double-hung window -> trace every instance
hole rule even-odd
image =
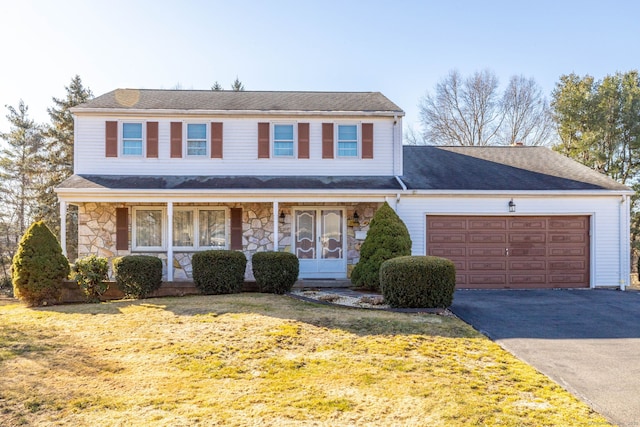
[[[187,156],[207,156],[207,124],[192,124],[187,124]]]
[[[142,123],[122,123],[122,152],[124,156],[142,156],[143,152],[143,144]]]
[[[291,124],[274,124],[273,129],[273,153],[274,157],[293,157],[294,153],[294,126]]]
[[[340,157],[358,157],[358,125],[337,125],[337,155]]]

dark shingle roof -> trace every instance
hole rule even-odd
[[[379,92],[296,92],[274,91],[238,91],[182,90],[121,89],[117,89],[93,99],[74,108],[74,112],[93,109],[132,109],[171,110],[238,111],[278,111],[323,112],[341,111],[346,112],[381,112],[401,115],[405,114],[400,108]]]
[[[404,173],[402,179],[409,189],[434,190],[548,190],[629,190],[629,188],[602,174],[598,173],[583,165],[545,147],[529,147],[525,146],[507,147],[448,147],[426,146],[404,146]]]
[[[100,189],[123,190],[131,189],[140,190],[268,190],[276,189],[307,190],[400,190],[401,186],[394,177],[379,176],[333,177],[309,176],[177,176],[127,176],[105,175],[73,175],[60,184],[57,188],[62,189]]]

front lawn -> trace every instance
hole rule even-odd
[[[494,425],[517,426],[609,426],[605,419],[535,370],[521,362],[456,318],[423,314],[407,314],[324,306],[272,295],[242,294],[236,295],[153,299],[29,309],[9,299],[0,301],[0,425],[175,426],[203,425],[272,426],[302,425],[441,426]]]

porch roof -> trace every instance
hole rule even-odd
[[[288,190],[402,190],[401,185],[395,177],[391,176],[227,176],[145,176],[123,175],[73,175],[57,186],[57,190],[194,190]]]

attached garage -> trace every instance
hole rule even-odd
[[[429,215],[426,219],[426,254],[450,259],[456,264],[456,284],[458,288],[574,288],[589,287],[589,216],[467,216]]]
[[[433,255],[450,259],[456,264],[457,288],[514,288],[566,288],[627,287],[630,277],[629,217],[632,191],[627,187],[545,147],[461,147],[405,146],[403,158],[404,173],[400,178],[406,188],[395,200],[395,208],[411,234],[413,255]]]

